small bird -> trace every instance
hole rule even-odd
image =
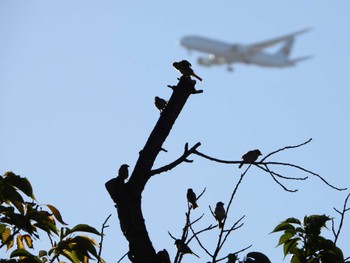
[[[262,155],[260,151],[261,150],[255,149],[256,150],[249,151],[245,154],[242,157],[243,161],[239,166],[240,169],[242,167],[244,163],[250,163],[250,164],[255,162],[260,155]]]
[[[162,250],[157,252],[157,262],[170,263],[171,263],[170,257],[166,249],[164,249]]]
[[[175,244],[177,248],[181,254],[192,254],[199,258],[199,256],[192,251],[188,246],[189,245],[184,244],[180,239],[176,239],[175,242]]]
[[[215,217],[219,224],[219,226],[220,230],[223,226],[223,221],[226,215],[226,212],[223,205],[224,205],[224,203],[220,201],[216,204],[216,206],[214,212]]]
[[[123,181],[124,181],[128,178],[129,174],[128,167],[130,166],[126,164],[122,164],[119,169],[118,172],[118,178],[119,178]]]
[[[237,255],[233,253],[230,253],[230,255],[229,253],[227,257],[228,259],[227,263],[235,263],[237,259]]]
[[[173,64],[174,68],[181,72],[183,75],[188,76],[192,76],[196,78],[201,81],[202,81],[202,77],[201,79],[198,75],[196,75],[191,67],[191,65],[187,60],[183,60],[179,62],[174,62]]]
[[[154,99],[154,104],[156,107],[160,112],[161,114],[162,112],[165,108],[167,105],[167,101],[157,96]]]
[[[194,193],[192,188],[189,188],[187,191],[187,200],[191,205],[193,209],[197,208],[198,206],[196,202],[197,198],[195,193]]]

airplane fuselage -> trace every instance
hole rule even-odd
[[[198,63],[206,66],[226,64],[230,65],[234,63],[238,63],[253,64],[266,67],[286,67],[295,65],[295,61],[288,59],[289,52],[294,40],[292,37],[286,38],[284,47],[279,52],[272,54],[264,52],[260,49],[256,51],[254,45],[232,44],[199,36],[186,36],[180,40],[180,44],[188,50],[194,50],[209,54],[209,58],[201,57],[198,59]]]

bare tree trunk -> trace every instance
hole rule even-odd
[[[151,175],[151,170],[158,154],[161,150],[163,144],[170,132],[176,120],[190,95],[198,92],[194,89],[195,81],[188,77],[182,76],[177,86],[172,86],[173,91],[172,95],[148,139],[142,151],[140,151],[139,156],[129,181],[126,183],[122,182],[118,182],[118,178],[113,178],[106,183],[106,188],[116,205],[118,215],[121,229],[129,243],[129,259],[134,263],[145,263],[164,262],[163,257],[158,257],[149,237],[142,212],[141,203],[142,193]]]

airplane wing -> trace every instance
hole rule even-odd
[[[249,48],[255,52],[258,52],[267,47],[272,46],[280,42],[284,41],[297,35],[299,35],[311,30],[311,28],[307,28],[307,29],[302,30],[289,34],[273,39],[269,40],[254,44],[249,45]]]

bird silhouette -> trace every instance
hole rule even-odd
[[[242,157],[243,161],[239,166],[240,169],[242,167],[244,163],[250,163],[250,164],[255,162],[261,154],[260,150],[256,149],[255,150],[249,151],[245,154]]]
[[[157,96],[154,99],[154,104],[156,107],[160,112],[160,113],[164,110],[167,105],[167,101]]]
[[[223,221],[226,215],[226,212],[224,208],[224,203],[220,201],[218,202],[217,202],[214,212],[215,217],[218,222],[219,226],[219,228],[222,228],[223,226]]]
[[[174,62],[173,64],[174,68],[178,70],[182,74],[186,76],[192,76],[196,78],[201,81],[202,81],[202,77],[201,79],[198,75],[196,75],[191,67],[191,64],[187,60],[183,60],[179,62]]]
[[[122,164],[119,169],[118,172],[118,178],[122,180],[123,181],[124,181],[128,178],[129,174],[128,167],[130,166],[126,164]]]
[[[198,206],[196,202],[197,198],[195,193],[194,193],[192,188],[189,188],[187,191],[187,200],[191,205],[193,209],[197,208]]]
[[[175,244],[177,248],[181,254],[192,254],[199,258],[199,256],[192,251],[188,246],[179,239],[176,239],[175,242]]]

